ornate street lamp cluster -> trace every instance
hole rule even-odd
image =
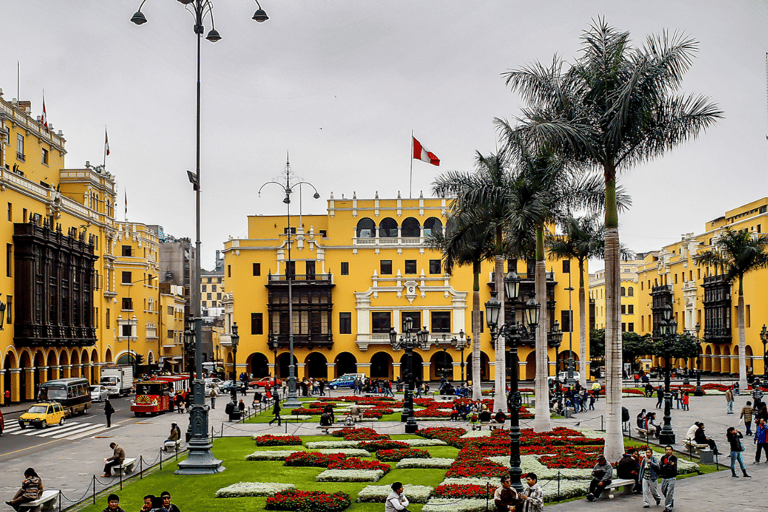
[[[528,327],[516,321],[516,308],[519,292],[520,278],[513,270],[504,278],[505,295],[513,304],[512,313],[503,326],[498,326],[499,317],[502,305],[496,298],[496,291],[492,292],[490,300],[485,304],[487,325],[490,329],[494,344],[499,336],[503,336],[509,348],[511,359],[511,385],[507,400],[510,417],[510,475],[512,486],[520,493],[523,489],[521,476],[519,412],[522,405],[522,398],[518,388],[518,346],[522,338],[533,334],[539,321],[540,305],[533,297],[524,303],[524,317]]]
[[[677,337],[677,322],[672,315],[673,311],[671,306],[668,304],[662,309],[662,318],[659,324],[659,333],[661,337],[662,348],[661,353],[665,360],[665,387],[664,400],[665,404],[664,411],[663,426],[659,438],[659,442],[663,445],[675,445],[675,436],[671,424],[672,396],[670,386],[671,363],[673,347]]]
[[[233,356],[232,386],[230,388],[231,398],[232,402],[236,404],[237,400],[237,386],[238,381],[237,366],[237,352],[239,343],[238,326],[234,321],[231,328],[231,333],[230,337]]]
[[[764,347],[764,373],[763,377],[764,381],[768,382],[768,351],[765,349],[768,344],[768,330],[764,324],[760,333],[760,338],[762,343]]]
[[[405,433],[414,434],[418,428],[414,415],[413,396],[415,378],[413,366],[413,349],[418,348],[424,350],[428,350],[428,342],[429,332],[425,326],[422,330],[414,331],[413,321],[411,317],[405,317],[405,330],[398,340],[398,333],[391,327],[389,334],[391,344],[394,350],[404,349],[406,356],[406,370],[404,380],[406,384],[403,414],[402,412],[401,420],[406,422],[405,429]]]

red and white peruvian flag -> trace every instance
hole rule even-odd
[[[42,123],[46,132],[49,132],[49,128],[47,118],[47,114],[46,110],[44,96],[43,99],[43,109],[41,121],[41,125]]]
[[[413,140],[413,159],[418,159],[436,166],[439,166],[440,162],[439,158],[433,153],[424,148],[420,142],[412,136]]]

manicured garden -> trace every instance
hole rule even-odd
[[[411,510],[425,512],[456,512],[484,510],[501,476],[509,471],[509,430],[467,432],[464,428],[437,427],[420,429],[415,435],[384,435],[367,428],[339,429],[333,437],[321,436],[259,435],[253,438],[224,438],[215,440],[213,451],[227,469],[219,474],[195,477],[183,477],[172,475],[177,465],[171,464],[142,480],[129,484],[120,493],[122,507],[127,510],[139,509],[144,495],[169,490],[180,510],[300,510],[309,512],[366,511],[381,511],[391,482],[400,481],[406,484],[405,492],[411,501]],[[558,427],[549,433],[537,433],[523,428],[521,435],[521,464],[523,472],[535,472],[545,492],[547,501],[585,496],[597,454],[602,452],[602,433]],[[698,465],[680,459],[679,473],[697,473]],[[85,510],[89,512],[98,512],[105,507],[104,496]]]

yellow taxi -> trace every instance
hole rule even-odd
[[[47,426],[56,424],[63,425],[65,420],[66,411],[59,402],[48,402],[46,403],[37,403],[31,406],[26,413],[22,414],[19,420],[19,426],[23,429],[30,425],[40,428],[46,428]]]

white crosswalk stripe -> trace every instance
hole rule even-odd
[[[61,426],[57,425],[50,426],[44,429],[40,429],[33,427],[28,427],[22,430],[17,424],[10,426],[4,430],[4,434],[31,436],[46,438],[59,439],[73,436],[77,439],[102,430],[106,428],[103,424],[97,424],[89,422],[68,422]]]

